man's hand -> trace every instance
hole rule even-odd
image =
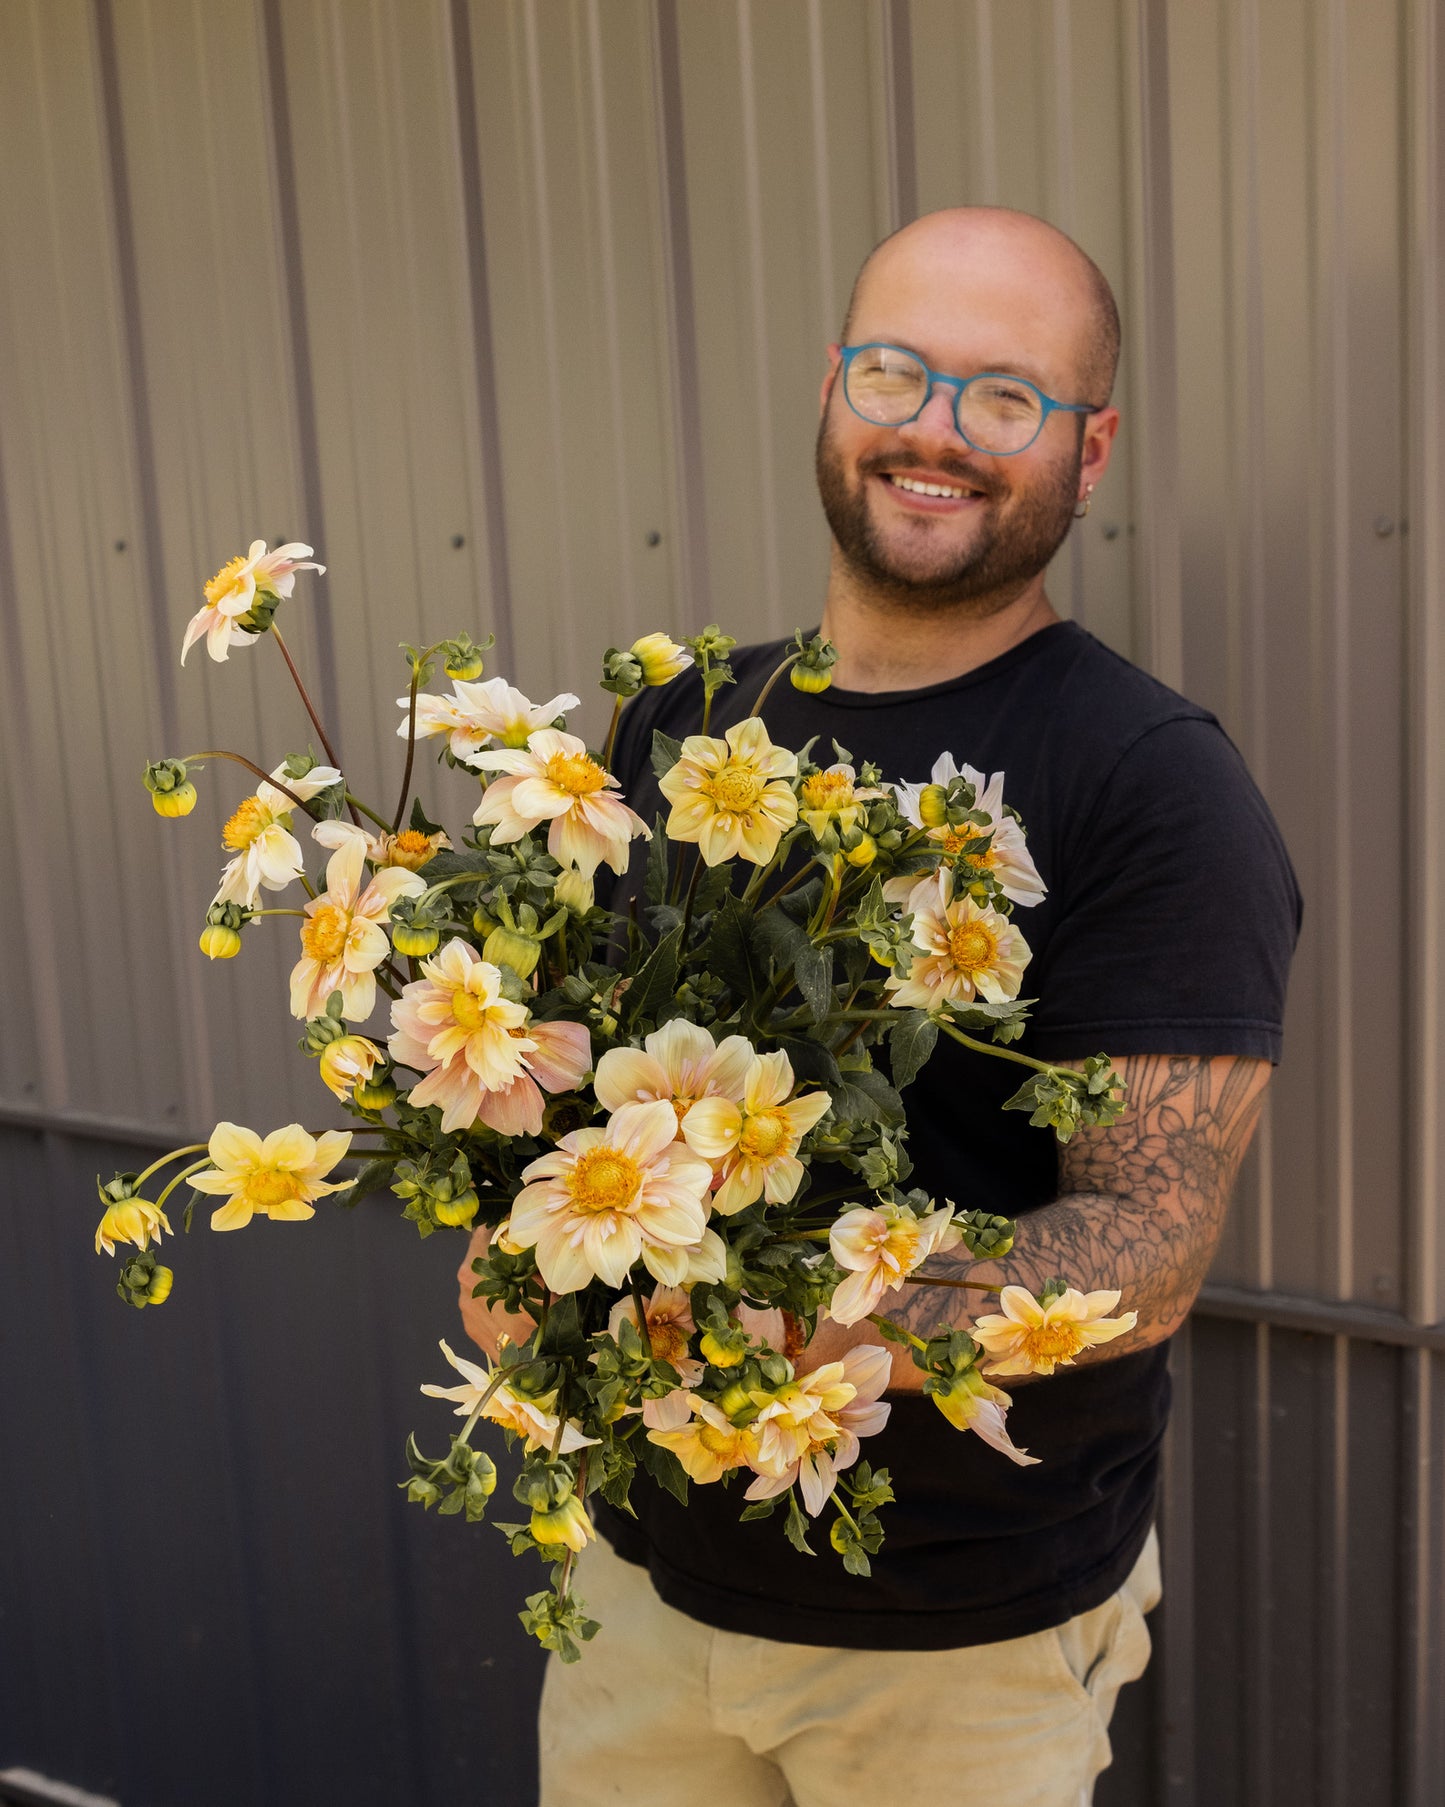
[[[1119,1289],[1121,1310],[1139,1314],[1135,1330],[1079,1356],[1079,1363],[1103,1361],[1159,1343],[1179,1328],[1193,1303],[1216,1249],[1239,1166],[1253,1136],[1271,1069],[1268,1061],[1243,1057],[1134,1056],[1117,1063],[1130,1093],[1127,1114],[1109,1128],[1081,1130],[1059,1150],[1061,1196],[1054,1203],[1021,1217],[1014,1251],[1002,1261],[975,1262],[964,1248],[928,1261],[923,1272],[937,1277],[1022,1285],[1034,1292],[1055,1274],[1081,1291]],[[886,1294],[879,1311],[924,1338],[946,1328],[967,1329],[972,1320],[997,1308],[989,1294],[905,1282],[902,1292]],[[805,1366],[838,1359],[848,1346],[884,1340],[871,1323],[845,1328],[824,1322],[804,1355]],[[890,1390],[919,1391],[924,1378],[905,1349],[894,1348]]]
[[[490,1228],[482,1224],[473,1233],[458,1271],[460,1295],[459,1306],[464,1328],[471,1340],[484,1350],[490,1359],[496,1360],[503,1334],[515,1343],[524,1342],[532,1335],[535,1325],[529,1315],[510,1313],[498,1307],[489,1307],[484,1300],[471,1296],[478,1277],[472,1270],[472,1262],[486,1254],[491,1234]]]

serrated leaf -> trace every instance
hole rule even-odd
[[[794,964],[794,976],[814,1021],[821,1022],[826,1018],[833,1005],[832,978],[833,960],[831,947],[820,948],[808,943],[798,951]]]
[[[850,1541],[843,1555],[843,1566],[848,1573],[864,1577],[871,1576],[871,1564],[860,1543]]]
[[[443,878],[459,877],[465,875],[474,876],[480,881],[490,876],[490,869],[486,862],[486,855],[479,852],[466,850],[460,851],[443,849],[439,851],[420,869],[420,873],[432,884]]]
[[[428,836],[442,831],[443,825],[427,818],[419,797],[414,797],[408,825],[415,832]]]
[[[661,1008],[672,1002],[677,983],[682,932],[681,924],[660,941],[624,995],[622,1002],[624,1016],[628,1023],[656,1016]]]
[[[395,1161],[388,1159],[375,1159],[366,1163],[346,1190],[332,1195],[332,1203],[345,1208],[352,1208],[368,1195],[389,1187],[395,1166]]]
[[[724,982],[740,1002],[754,997],[759,987],[753,959],[750,918],[734,896],[728,895],[719,907],[707,950],[707,967]]]
[[[937,1023],[924,1010],[912,1010],[901,1015],[889,1033],[889,1056],[894,1088],[900,1091],[912,1081],[932,1054],[938,1038]]]
[[[673,1453],[650,1441],[643,1442],[641,1449],[643,1463],[655,1479],[685,1506],[688,1500],[688,1476],[681,1463]]]
[[[538,1346],[538,1355],[556,1358],[580,1354],[586,1345],[582,1332],[577,1296],[574,1292],[556,1296],[549,1308]]]
[[[654,729],[651,753],[651,762],[654,773],[660,779],[680,761],[682,748],[681,742],[658,729]]]
[[[751,1502],[744,1507],[739,1517],[739,1523],[770,1517],[774,1511],[780,1498],[775,1495]]]
[[[800,1084],[805,1081],[817,1082],[831,1090],[843,1084],[842,1072],[832,1051],[821,1043],[806,1037],[780,1037],[778,1047],[788,1054],[796,1079]]]
[[[654,906],[662,904],[665,900],[668,889],[670,844],[665,833],[663,816],[659,813],[655,818],[652,838],[648,845],[643,887],[644,902]]]
[[[807,1521],[799,1507],[796,1496],[790,1493],[788,1513],[785,1521],[784,1532],[792,1546],[801,1553],[811,1556],[817,1554],[807,1542]]]

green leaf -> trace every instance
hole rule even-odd
[[[831,947],[819,948],[808,942],[797,954],[794,964],[794,975],[815,1023],[823,1021],[833,1006],[832,976],[833,960]]]
[[[652,837],[648,847],[643,888],[644,902],[650,905],[661,905],[667,896],[669,876],[669,859],[671,844],[666,837],[663,816],[659,813],[655,818]]]
[[[622,1002],[623,1015],[628,1023],[655,1017],[661,1009],[672,1002],[677,985],[682,929],[680,925],[660,941],[624,994]]]
[[[746,1522],[771,1516],[779,1502],[779,1496],[775,1495],[747,1504],[740,1514],[739,1522]]]
[[[795,1494],[790,1492],[788,1512],[784,1528],[785,1534],[793,1547],[801,1553],[811,1556],[817,1554],[808,1543],[806,1533],[808,1528],[807,1521],[800,1508]]]
[[[655,729],[653,735],[651,762],[654,773],[660,780],[677,763],[681,756],[681,742],[659,730]]]
[[[585,1340],[582,1333],[577,1295],[573,1292],[557,1295],[549,1308],[539,1341],[537,1354],[552,1358],[558,1358],[568,1355],[580,1355],[585,1348]]]
[[[429,819],[425,813],[419,798],[414,797],[408,825],[415,832],[428,836],[442,831],[443,825]]]
[[[722,979],[739,1002],[752,999],[760,988],[754,966],[750,918],[733,895],[728,895],[719,907],[707,951],[708,969]]]
[[[778,1047],[787,1053],[798,1083],[809,1081],[824,1085],[831,1091],[843,1084],[842,1072],[831,1050],[821,1043],[805,1037],[779,1037]]]
[[[654,1478],[685,1506],[688,1499],[688,1476],[681,1463],[671,1451],[665,1449],[649,1440],[641,1445],[642,1460]]]
[[[889,1033],[889,1055],[894,1088],[900,1091],[912,1081],[932,1054],[938,1035],[937,1023],[924,1010],[913,1010],[901,1015]]]
[[[421,870],[421,874],[430,883],[435,883],[441,879],[467,875],[474,876],[480,881],[491,876],[491,870],[484,853],[468,850],[444,850],[436,852]]]
[[[395,1166],[395,1157],[388,1159],[374,1159],[366,1163],[346,1190],[333,1195],[332,1202],[344,1208],[352,1208],[367,1196],[390,1186]]]

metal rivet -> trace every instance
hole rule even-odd
[[[1390,537],[1395,532],[1396,522],[1390,517],[1381,515],[1374,518],[1374,531],[1377,536],[1383,538]]]
[[[465,544],[465,536],[460,533],[455,533],[451,538],[451,544],[453,549],[462,549]]]
[[[660,532],[656,530],[649,530],[645,536],[645,542],[648,547],[657,547],[661,542],[662,536]]]
[[[121,553],[125,551],[128,543],[123,539],[117,539],[114,543],[114,549],[117,553]]]
[[[1120,529],[1118,525],[1110,522],[1102,527],[1102,537],[1107,541],[1112,541],[1118,538],[1120,533]]]

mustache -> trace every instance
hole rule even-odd
[[[960,484],[977,490],[989,498],[999,493],[997,485],[974,468],[953,459],[943,458],[927,462],[918,456],[907,454],[896,454],[892,456],[880,455],[860,461],[859,468],[860,474],[866,476],[885,472],[904,474],[917,470],[926,470],[955,480]]]

